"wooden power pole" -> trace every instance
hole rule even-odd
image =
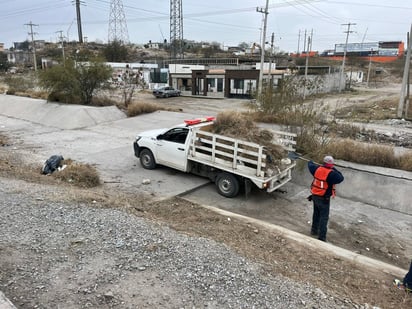
[[[409,91],[407,91],[407,87],[409,83],[409,79],[410,63],[411,59],[412,39],[412,25],[411,23],[411,28],[409,34],[408,32],[407,47],[407,54],[405,60],[405,64],[403,77],[401,90],[398,107],[397,114],[397,118],[402,118],[406,117],[408,112],[407,108],[409,108],[409,104],[406,104],[406,102],[409,102]],[[406,109],[405,107],[405,103],[407,107]]]

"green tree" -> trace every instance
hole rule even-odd
[[[244,49],[245,49],[249,48],[251,44],[249,44],[245,42],[242,42],[238,44],[238,47]]]
[[[112,69],[99,60],[95,60],[85,63],[77,63],[73,61],[67,61],[65,66],[54,66],[47,70],[40,72],[39,77],[41,86],[45,88],[49,93],[49,100],[56,101],[54,100],[61,101],[68,103],[84,104],[86,105],[90,104],[96,91],[104,87],[106,82],[111,75]]]
[[[304,76],[294,75],[288,75],[279,80],[277,88],[269,87],[264,87],[262,94],[257,101],[257,108],[260,112],[260,115],[268,121],[273,122],[287,126],[290,131],[297,134],[296,142],[297,142],[296,150],[301,153],[308,154],[315,158],[321,152],[327,144],[329,140],[323,135],[326,130],[322,116],[323,112],[321,108],[315,107],[314,102],[308,102],[303,99],[304,87],[308,93],[317,93],[318,88],[322,87],[322,80],[319,78],[305,81]]]
[[[7,60],[7,56],[4,52],[0,52],[0,71],[4,72],[7,71],[10,66],[9,62]]]
[[[105,59],[109,62],[120,62],[127,61],[128,57],[128,51],[125,45],[122,44],[118,41],[114,41],[110,43],[103,50],[102,52]]]
[[[105,86],[105,84],[111,76],[113,70],[101,61],[90,61],[92,62],[81,64],[77,64],[75,78],[79,82],[80,94],[83,103],[87,105],[91,103],[94,93]]]

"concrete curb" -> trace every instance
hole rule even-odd
[[[227,217],[236,218],[240,220],[249,222],[265,228],[269,230],[279,232],[287,238],[297,242],[303,246],[317,251],[322,250],[328,253],[362,266],[366,266],[390,275],[403,278],[408,271],[404,269],[355,253],[328,243],[323,242],[313,238],[287,229],[279,226],[256,219],[234,213],[211,206],[203,205],[201,206]]]
[[[0,308],[3,309],[17,309],[5,296],[3,293],[3,292],[0,291]]]

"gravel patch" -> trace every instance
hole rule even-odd
[[[193,237],[179,233],[160,224],[114,209],[104,209],[81,203],[59,202],[53,187],[29,184],[18,181],[0,179],[0,209],[2,216],[0,223],[0,256],[2,267],[0,278],[0,288],[18,308],[316,308],[362,308],[348,301],[335,298],[304,282],[294,282],[284,277],[265,274],[262,266],[251,262],[235,253],[226,246],[204,238]]]

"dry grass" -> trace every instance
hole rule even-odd
[[[74,162],[70,160],[64,160],[62,164],[67,165],[65,169],[51,174],[54,178],[59,180],[62,182],[74,185],[78,187],[86,188],[90,188],[95,187],[100,185],[100,180],[99,175],[96,169],[92,166],[88,164],[78,163]]]
[[[351,106],[340,109],[337,111],[335,117],[343,119],[349,119],[353,121],[357,121],[366,122],[373,120],[380,120],[396,118],[396,112],[398,104],[398,99],[389,99],[378,102],[369,103],[363,104],[355,104]]]
[[[42,165],[40,164],[32,164],[26,163],[24,158],[17,154],[9,152],[0,152],[0,176],[19,179],[34,183],[55,184],[67,184],[82,188],[92,188],[100,185],[100,178],[96,169],[89,164],[77,163],[69,159],[61,163],[67,165],[65,169],[53,173],[47,176],[41,173]]]
[[[22,164],[23,160],[14,154],[6,155],[2,154],[0,158],[0,176],[14,178],[19,179],[30,182],[37,183],[50,183],[50,177],[45,177],[41,173],[41,164],[35,165],[36,164],[30,165]]]
[[[412,171],[412,154],[411,152],[403,154],[399,156],[395,154],[393,147],[381,145],[360,143],[349,139],[347,139],[340,141],[332,142],[326,146],[325,153],[329,153],[336,158],[347,161],[362,164],[385,167],[388,168],[400,169],[408,171]]]
[[[44,91],[36,91],[28,89],[27,90],[23,92],[25,93],[17,92],[19,93],[15,93],[15,95],[22,96],[39,99],[47,100],[48,96],[48,92]]]
[[[9,141],[8,142],[8,137],[0,133],[0,146],[3,146],[7,145]]]
[[[163,222],[175,230],[197,236],[204,237],[223,243],[240,254],[264,266],[266,272],[275,276],[281,275],[299,282],[309,282],[327,292],[338,295],[342,298],[348,298],[360,304],[375,304],[383,308],[409,308],[412,302],[411,298],[405,299],[401,292],[393,288],[390,283],[393,278],[389,275],[380,271],[369,269],[324,252],[309,249],[288,239],[280,233],[270,231],[249,222],[232,218],[229,222],[227,217],[220,215],[193,203],[177,198],[151,203],[137,203],[137,199],[129,200],[130,211],[140,216],[146,217]],[[375,293],[377,289],[380,291],[379,296]],[[372,284],[364,284],[368,281]]]
[[[118,100],[113,99],[108,96],[102,95],[104,96],[93,96],[91,104],[91,106],[96,106],[100,107],[105,106],[116,106],[120,104],[116,101]]]
[[[410,171],[412,171],[412,155],[411,153],[409,154],[405,154],[400,156],[399,159],[400,168],[403,170]]]
[[[147,102],[134,102],[129,105],[127,109],[127,113],[128,117],[132,117],[137,116],[142,114],[151,113],[161,110],[166,111],[179,112],[183,111],[181,109],[177,108],[173,108],[165,106],[158,104]]]
[[[7,93],[8,87],[3,85],[0,85],[0,94]]]

